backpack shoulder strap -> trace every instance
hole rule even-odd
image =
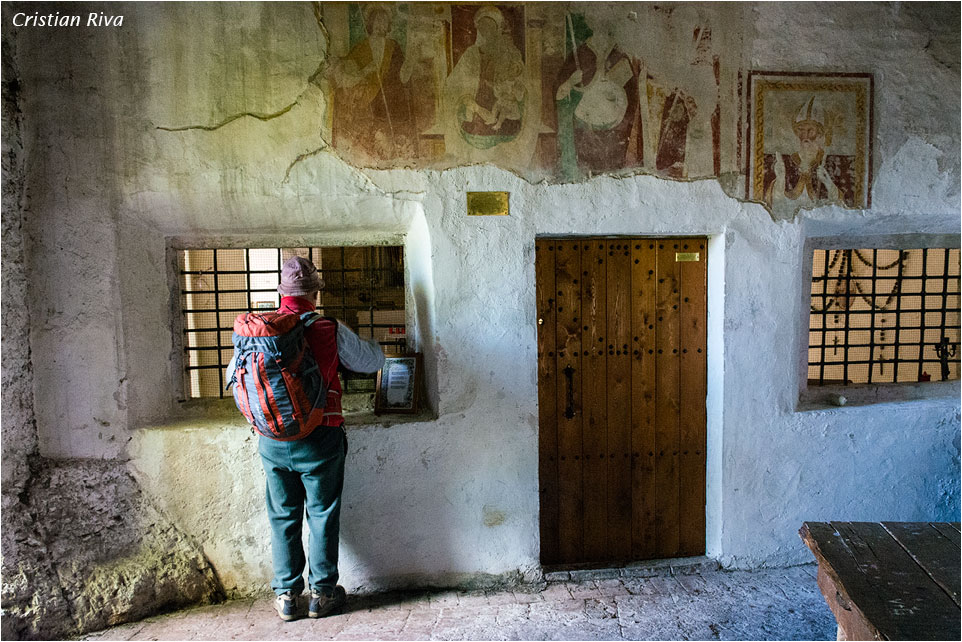
[[[307,312],[300,315],[300,319],[304,326],[305,330],[309,329],[311,325],[318,321],[327,321],[331,323],[333,327],[333,331],[335,346],[337,346],[337,338],[339,323],[335,317],[324,316],[315,312]]]
[[[323,316],[316,312],[306,312],[300,315],[300,318],[306,328],[314,323],[321,320],[329,321],[337,325],[337,320],[333,317]]]

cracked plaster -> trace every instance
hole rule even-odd
[[[21,297],[20,335],[4,326],[4,351],[22,360],[33,399],[4,382],[4,407],[19,394],[14,430],[4,421],[4,506],[24,500],[8,495],[8,461],[25,462],[11,434],[31,453],[35,427],[41,456],[74,459],[75,474],[91,480],[105,472],[88,460],[105,458],[130,471],[146,512],[157,511],[187,560],[200,553],[230,596],[262,592],[269,575],[258,466],[243,423],[230,410],[212,412],[174,402],[179,358],[170,335],[171,286],[167,265],[170,239],[324,239],[363,244],[390,236],[406,243],[417,343],[425,354],[435,420],[351,427],[342,552],[343,582],[351,589],[465,581],[538,571],[537,425],[533,245],[536,234],[708,235],[724,241],[710,247],[710,383],[708,553],[730,567],[776,566],[809,559],[794,531],[805,519],[959,519],[959,402],[948,398],[798,413],[796,361],[802,251],[807,235],[959,233],[959,151],[958,93],[930,91],[959,77],[922,52],[930,30],[909,12],[857,4],[753,4],[749,59],[756,69],[866,69],[876,76],[876,166],[871,211],[827,207],[801,213],[794,222],[773,222],[763,207],[731,198],[720,180],[675,182],[633,173],[553,186],[485,165],[436,170],[354,168],[337,158],[320,133],[324,99],[318,90],[279,113],[286,97],[305,95],[303,80],[314,71],[324,35],[292,5],[115,5],[127,14],[123,29],[104,38],[77,30],[53,38],[31,30],[4,34],[4,58],[21,64],[24,154],[4,150],[4,295]],[[464,216],[464,191],[510,191],[512,214],[498,219]],[[157,125],[220,121],[246,111],[272,118],[234,118],[212,131],[162,131]],[[23,250],[7,208],[24,189]],[[804,38],[785,38],[782,24],[805,24]],[[485,525],[485,506],[504,516],[495,529]],[[60,548],[66,562],[84,557],[75,548]],[[134,554],[109,552],[121,567]],[[130,485],[127,476],[111,474],[111,484]],[[46,492],[69,498],[61,486],[45,486]],[[121,517],[134,542],[138,525]]]

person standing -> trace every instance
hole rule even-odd
[[[266,475],[266,502],[271,531],[273,574],[271,586],[276,595],[275,607],[282,620],[294,620],[299,614],[298,599],[304,588],[303,570],[307,564],[310,597],[307,616],[315,618],[329,615],[341,609],[346,601],[346,590],[338,584],[338,550],[340,513],[347,443],[341,406],[341,389],[337,374],[339,365],[356,372],[369,373],[378,371],[384,363],[384,355],[376,340],[361,340],[352,330],[338,320],[322,318],[305,328],[306,342],[328,387],[323,423],[305,437],[292,441],[282,441],[259,435],[258,448]],[[298,315],[315,311],[317,294],[325,285],[312,261],[295,255],[284,263],[278,288],[282,298],[277,313]],[[302,545],[301,530],[305,509],[310,536],[306,561]]]

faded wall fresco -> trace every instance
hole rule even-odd
[[[605,172],[640,171],[677,179],[709,177],[738,172],[738,73],[741,63],[741,34],[722,27],[741,23],[736,5],[661,5],[582,3],[551,4],[319,3],[314,8],[330,47],[312,81],[331,99],[323,132],[344,160],[360,166],[438,168],[489,162],[534,180],[574,181]]]
[[[801,207],[835,204],[862,209],[870,205],[872,104],[873,79],[870,74],[825,74],[752,71],[749,77],[751,150],[746,191],[755,200],[764,202],[777,218],[789,218]]]

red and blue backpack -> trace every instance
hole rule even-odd
[[[304,438],[323,422],[328,389],[306,340],[305,329],[322,317],[312,311],[299,315],[269,312],[240,314],[236,319],[233,328],[234,354],[227,371],[228,389],[232,386],[235,404],[257,433],[276,440],[290,441]]]

